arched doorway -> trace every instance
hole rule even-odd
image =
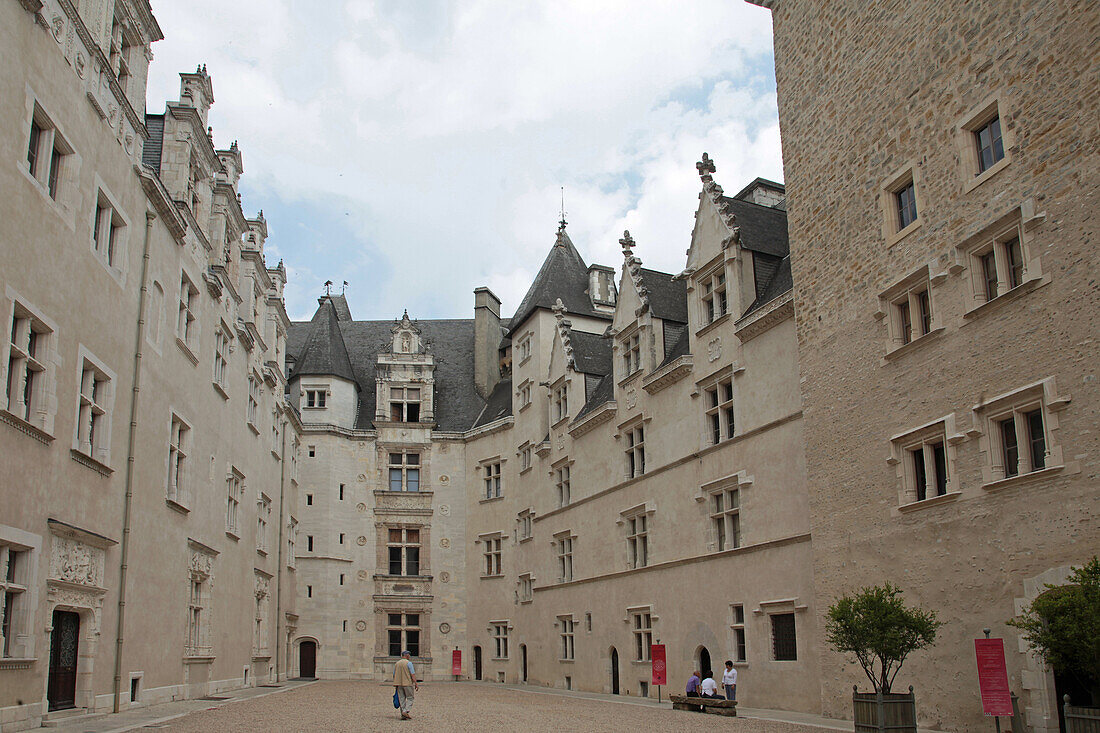
[[[482,648],[479,646],[474,646],[473,650],[474,654],[474,676],[475,680],[482,680]]]
[[[526,644],[521,644],[520,648],[521,656],[521,679],[523,683],[528,683],[528,653]]]
[[[704,676],[708,672],[713,672],[711,657],[708,649],[704,646],[700,646],[697,650],[696,655],[696,662],[698,671]]]
[[[299,671],[300,677],[307,678],[316,678],[316,661],[317,645],[315,641],[309,640],[303,640],[299,646]]]
[[[75,707],[79,635],[80,637],[80,615],[74,612],[59,610],[53,610],[47,691],[48,709],[52,711]]]
[[[610,658],[611,668],[610,672],[611,676],[611,692],[616,695],[620,694],[619,671],[619,658],[617,650],[615,647],[611,647],[610,652]]]

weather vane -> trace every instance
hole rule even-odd
[[[561,211],[560,209],[561,217],[559,222],[561,230],[566,227],[566,221],[564,207],[564,185],[561,188]]]
[[[325,290],[325,295],[330,297],[331,293],[331,288],[334,282],[330,280],[326,280],[324,284]]]
[[[349,284],[348,281],[344,280],[342,286],[341,295],[344,295]]]

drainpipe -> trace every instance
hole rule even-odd
[[[280,465],[279,523],[276,577],[276,617],[275,660],[276,682],[278,682],[281,657],[282,635],[282,622],[285,616],[282,609],[281,596],[282,581],[284,570],[283,559],[284,543],[284,511],[286,471],[286,432],[289,426],[289,421],[282,419],[283,426],[281,440]]]
[[[156,214],[147,210],[142,257],[141,282],[134,362],[125,482],[125,492],[123,516],[123,526],[120,550],[120,574],[115,658],[114,662],[113,713],[120,713],[122,686],[121,682],[128,562],[130,544],[131,522],[138,407],[141,379],[142,351],[145,329],[145,305],[148,287],[148,266],[150,258],[150,236]]]

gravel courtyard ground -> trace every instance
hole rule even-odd
[[[474,731],[481,733],[516,731],[527,733],[574,731],[626,731],[650,733],[699,730],[747,733],[821,733],[821,729],[779,722],[675,711],[668,705],[606,701],[512,689],[473,683],[438,683],[423,685],[412,708],[413,721],[400,721],[392,705],[392,689],[373,682],[325,681],[295,689],[199,712],[154,727],[165,730],[228,733],[232,731],[340,732],[379,731]]]

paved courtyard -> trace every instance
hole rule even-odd
[[[412,709],[413,721],[400,721],[392,705],[392,689],[373,682],[325,681],[258,698],[239,701],[152,726],[163,730],[226,733],[230,731],[480,731],[521,731],[525,733],[572,731],[678,731],[699,729],[745,733],[820,733],[823,729],[769,720],[737,718],[673,711],[667,703],[662,706],[643,701],[594,699],[529,688],[521,690],[487,684],[467,683],[438,683],[423,685]]]

